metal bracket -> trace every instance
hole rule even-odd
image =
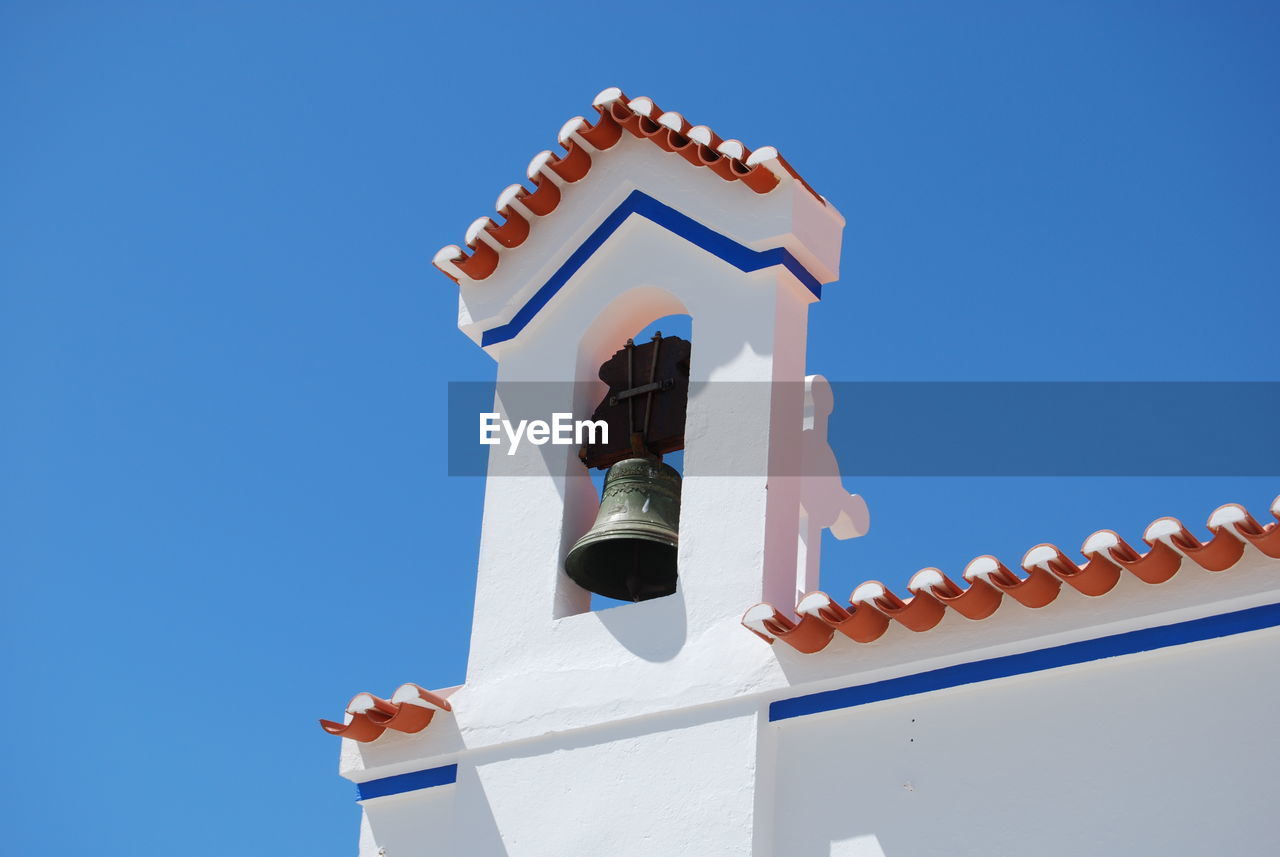
[[[675,379],[669,378],[659,381],[655,381],[641,386],[626,390],[610,396],[610,405],[615,405],[619,402],[633,397],[647,393],[656,391],[660,392],[668,389],[675,384]]]

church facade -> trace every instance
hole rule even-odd
[[[1280,854],[1280,827],[1271,816],[1280,745],[1271,734],[1280,702],[1280,521],[1280,500],[1257,517],[1236,504],[1217,508],[1200,535],[1172,518],[1156,519],[1137,548],[1106,529],[1090,536],[1075,557],[1051,544],[1032,547],[1017,568],[980,556],[958,574],[925,568],[899,594],[871,580],[842,600],[819,591],[821,533],[856,539],[871,525],[866,503],[846,491],[825,434],[832,389],[805,361],[808,312],[838,275],[844,218],[772,146],[751,150],[646,99],[608,88],[559,132],[557,149],[533,158],[525,182],[502,191],[495,216],[480,218],[434,262],[460,289],[459,328],[498,363],[496,412],[514,421],[568,412],[582,418],[616,391],[599,381],[600,366],[655,320],[677,314],[693,319],[684,418],[675,592],[604,610],[591,610],[591,594],[564,573],[566,556],[596,521],[601,498],[574,445],[532,444],[490,452],[469,664],[463,686],[431,689],[414,684],[354,696],[341,719],[321,724],[342,739],[340,772],[356,784],[362,810],[359,857],[562,857],[566,855],[824,857]]]

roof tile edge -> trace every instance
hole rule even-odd
[[[1087,596],[1101,596],[1114,588],[1125,571],[1152,585],[1172,579],[1187,559],[1209,572],[1222,572],[1236,565],[1250,546],[1265,556],[1280,560],[1280,495],[1269,509],[1277,521],[1262,525],[1240,504],[1221,505],[1209,518],[1210,540],[1202,542],[1175,518],[1158,518],[1143,534],[1149,549],[1141,554],[1111,530],[1098,531],[1085,540],[1081,550],[1086,562],[1078,565],[1053,544],[1038,544],[1024,555],[1021,566],[1027,576],[1021,578],[993,556],[978,557],[966,566],[962,578],[969,586],[964,589],[935,567],[918,572],[907,586],[912,596],[905,601],[877,582],[869,581],[856,588],[847,605],[840,605],[823,592],[807,593],[797,602],[794,619],[765,601],[750,607],[743,616],[742,625],[770,644],[780,640],[804,654],[822,651],[838,632],[862,644],[881,638],[893,620],[918,633],[935,627],[949,608],[974,621],[994,614],[1007,594],[1029,608],[1043,607],[1056,599],[1063,582]]]
[[[322,719],[318,722],[326,732],[362,743],[373,742],[388,729],[410,734],[421,732],[430,724],[437,712],[452,712],[452,706],[443,694],[430,691],[414,683],[406,683],[397,688],[389,701],[366,692],[356,694],[346,706],[347,721],[342,723]]]
[[[737,140],[723,140],[705,125],[692,126],[679,112],[661,110],[649,97],[628,98],[618,87],[610,87],[600,92],[591,103],[598,115],[594,125],[579,115],[562,125],[557,137],[562,153],[545,150],[534,157],[525,173],[533,188],[518,184],[506,187],[496,201],[496,213],[503,219],[500,224],[487,215],[471,223],[462,245],[446,245],[433,256],[433,265],[455,282],[483,280],[495,273],[503,254],[525,242],[535,220],[554,213],[566,188],[588,176],[594,158],[617,145],[624,132],[639,139],[647,139],[668,153],[676,154],[692,166],[706,167],[725,181],[740,181],[757,194],[767,194],[784,182],[797,181],[822,204],[827,203],[771,145],[750,150]]]

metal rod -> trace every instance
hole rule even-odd
[[[644,421],[642,434],[647,446],[647,437],[650,421],[654,391],[657,389],[655,385],[657,381],[656,372],[658,366],[659,352],[662,341],[662,333],[656,330],[653,339],[653,350],[650,373],[649,386],[654,389],[649,389],[646,401]]]
[[[627,338],[625,347],[627,352],[627,384],[628,390],[634,386],[633,369],[633,364],[634,344],[633,339]],[[629,398],[627,401],[628,407],[628,431],[629,437],[635,434],[633,401]]]

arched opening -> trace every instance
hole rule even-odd
[[[651,342],[660,331],[662,338],[676,337],[692,343],[692,319],[680,302],[667,291],[653,287],[644,287],[624,294],[603,311],[583,337],[580,347],[575,395],[575,419],[589,418],[596,407],[610,392],[609,386],[599,379],[601,365],[614,356],[630,338],[639,348]],[[561,553],[562,562],[557,589],[557,617],[607,609],[634,603],[583,589],[565,576],[563,562],[575,545],[596,524],[607,470],[601,466],[593,469],[574,461],[567,479]],[[683,472],[683,449],[661,454],[662,463]]]

